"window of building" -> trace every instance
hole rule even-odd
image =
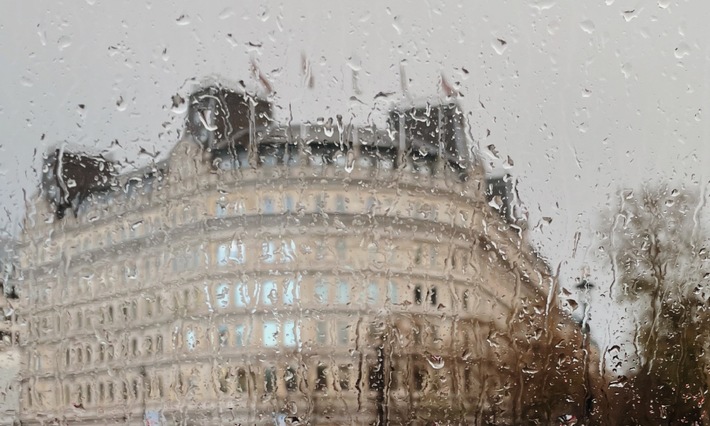
[[[428,299],[429,303],[433,306],[438,306],[437,292],[437,288],[435,287],[431,287],[428,291]]]
[[[413,376],[414,382],[414,387],[416,391],[423,391],[425,388],[427,383],[428,375],[427,371],[421,367],[415,367]]]
[[[325,391],[327,388],[327,367],[321,364],[317,366],[316,372],[316,376],[315,389],[318,391]]]
[[[373,282],[372,282],[368,284],[367,289],[367,303],[370,305],[375,305],[379,303],[379,287],[377,283]]]
[[[227,210],[227,206],[223,201],[219,201],[216,203],[215,212],[215,216],[219,218],[221,218],[225,217]]]
[[[218,266],[226,266],[228,262],[228,245],[226,244],[220,244],[217,248],[216,258]]]
[[[299,344],[300,340],[300,332],[299,325],[296,321],[292,320],[287,320],[283,322],[284,332],[284,345],[287,347],[295,347]]]
[[[218,326],[218,339],[219,345],[220,347],[224,347],[228,346],[228,328],[227,326],[222,324]]]
[[[296,246],[294,240],[290,239],[291,240],[286,240],[282,241],[282,263],[289,263],[295,261],[296,257]]]
[[[229,260],[238,264],[244,264],[245,260],[245,246],[241,240],[234,240],[230,243]]]
[[[338,321],[337,325],[338,331],[338,344],[343,345],[347,345],[350,340],[350,324],[345,321]]]
[[[191,329],[188,329],[185,336],[185,341],[187,345],[187,350],[192,351],[196,348],[197,342],[197,337],[195,331]]]
[[[277,322],[273,321],[265,321],[263,324],[263,345],[266,347],[274,347],[278,346],[278,341],[279,327]]]
[[[351,372],[351,367],[348,365],[340,365],[338,371],[338,382],[341,390],[350,390]]]
[[[337,298],[336,302],[343,305],[350,303],[350,288],[349,283],[344,281],[340,281],[337,285],[337,291],[336,298]]]
[[[315,289],[314,293],[316,301],[322,304],[325,304],[329,302],[328,291],[328,286],[326,282],[320,281],[315,285]]]
[[[273,214],[275,210],[273,199],[269,197],[263,197],[262,202],[262,213],[265,214]]]
[[[346,203],[346,199],[344,195],[340,194],[336,196],[336,212],[341,213],[345,213],[347,210]]]
[[[328,331],[327,322],[322,320],[320,320],[316,322],[316,339],[317,343],[322,344],[326,344],[327,340],[327,333]]]
[[[283,303],[286,305],[292,305],[300,299],[300,279],[288,279],[284,285],[283,298]]]
[[[262,302],[265,305],[271,305],[275,304],[278,300],[278,295],[276,283],[273,281],[266,281],[261,284]]]
[[[346,241],[341,239],[336,242],[336,252],[338,259],[342,261],[342,260],[346,259],[347,255],[347,246]]]
[[[261,261],[265,263],[275,263],[275,245],[273,241],[267,241],[262,243],[262,248]]]
[[[376,391],[384,389],[384,377],[383,364],[379,363],[374,365],[369,366],[368,371],[368,380],[369,390]]]
[[[237,389],[238,392],[246,392],[247,390],[247,375],[246,371],[242,368],[238,368],[236,373],[236,377]]]
[[[276,371],[276,367],[267,367],[264,371],[264,389],[266,393],[272,393],[276,391],[276,378],[277,380]]]
[[[287,367],[284,373],[284,381],[287,391],[293,392],[298,390],[298,378],[296,370],[294,367]]]
[[[249,292],[249,288],[248,284],[244,283],[237,283],[235,286],[235,306],[240,307],[245,307],[251,304],[251,298]]]
[[[284,198],[284,202],[285,210],[288,212],[294,212],[295,210],[295,205],[293,196],[286,194]]]
[[[395,282],[389,281],[388,284],[388,294],[389,302],[393,304],[397,304],[399,303],[398,290],[397,285]]]
[[[237,325],[235,328],[235,346],[239,347],[243,347],[246,345],[247,341],[246,330],[245,325]]]
[[[227,283],[222,283],[217,286],[216,291],[216,303],[218,308],[224,309],[229,306],[230,298],[230,287]]]
[[[422,293],[422,289],[421,285],[416,285],[414,291],[414,299],[416,304],[422,304],[423,295]]]

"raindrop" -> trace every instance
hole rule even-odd
[[[431,367],[436,370],[442,369],[445,365],[445,362],[442,356],[438,355],[437,355],[432,354],[428,355],[427,360]]]
[[[531,6],[539,12],[551,9],[552,8],[556,5],[555,1],[546,0],[548,1],[543,0],[539,0],[532,3]]]
[[[632,67],[630,63],[624,63],[621,68],[622,73],[627,80],[631,75],[632,71]]]
[[[122,96],[119,96],[118,100],[116,102],[117,110],[120,111],[125,111],[126,109],[126,104]]]
[[[638,17],[638,12],[635,8],[630,10],[626,10],[622,12],[622,14],[626,22],[629,22],[634,19]]]
[[[502,55],[505,51],[507,48],[508,42],[500,38],[496,38],[492,43],[493,48],[497,54]]]
[[[591,34],[595,31],[595,27],[594,23],[590,20],[585,20],[580,23],[580,26],[583,31],[589,34]]]
[[[183,114],[187,109],[187,105],[184,98],[179,95],[180,94],[174,94],[171,99],[172,103],[171,107],[171,111],[176,114]]]
[[[609,382],[609,387],[614,388],[622,388],[626,386],[627,381],[626,377],[622,377],[618,379],[613,381]]]
[[[59,51],[62,51],[71,46],[72,43],[70,38],[66,36],[63,36],[59,38],[57,42]]]
[[[176,20],[177,25],[181,26],[185,26],[190,24],[190,19],[188,15],[184,14],[181,14]]]
[[[345,171],[348,173],[351,173],[354,167],[355,161],[355,156],[354,152],[350,150],[350,151],[347,152],[346,157]]]
[[[677,59],[681,59],[685,57],[686,56],[690,55],[690,47],[687,43],[683,42],[679,45],[679,46],[675,48],[674,55]]]
[[[670,5],[670,0],[658,0],[658,6],[663,9],[665,9],[669,7]]]
[[[229,8],[224,8],[220,13],[218,18],[222,20],[227,19],[234,15],[234,13],[233,9]]]

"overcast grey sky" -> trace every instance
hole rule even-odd
[[[383,1],[329,2],[315,1],[129,2],[98,0],[55,2],[22,2],[0,0],[0,126],[4,134],[0,144],[1,208],[0,229],[6,234],[16,233],[24,211],[23,191],[36,192],[41,153],[64,141],[140,166],[151,160],[139,150],[166,152],[177,140],[184,116],[170,107],[173,94],[188,94],[195,83],[211,77],[245,81],[252,90],[259,86],[249,67],[253,60],[272,83],[278,119],[286,121],[291,113],[295,122],[342,114],[348,122],[382,124],[389,103],[405,100],[400,81],[401,69],[407,75],[409,95],[418,100],[440,96],[440,75],[458,86],[474,139],[495,172],[509,171],[518,179],[521,196],[530,213],[532,239],[555,268],[562,263],[562,281],[568,284],[590,258],[590,229],[615,188],[663,179],[703,185],[708,179],[708,67],[707,21],[710,1],[645,1],[611,0],[591,2],[542,0],[520,1]],[[582,237],[575,257],[573,250],[577,231]],[[374,98],[378,92],[393,92],[388,98]],[[494,145],[501,158],[495,158],[487,146]],[[311,75],[303,75],[304,57]],[[542,216],[553,218],[550,224],[541,221]],[[601,271],[598,280],[610,279]]]

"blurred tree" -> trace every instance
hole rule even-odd
[[[710,321],[708,306],[710,294],[708,263],[707,235],[699,216],[704,202],[694,191],[674,189],[666,185],[644,187],[637,191],[622,191],[614,212],[605,223],[602,247],[610,259],[615,276],[611,293],[620,303],[627,304],[635,319],[634,344],[637,351],[637,363],[628,382],[629,390],[624,420],[617,424],[707,424],[708,403],[706,397],[708,388],[706,351]]]

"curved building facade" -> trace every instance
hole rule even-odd
[[[211,88],[192,96],[188,132],[165,161],[132,173],[119,173],[109,161],[58,151],[48,159],[42,193],[28,215],[17,261],[25,325],[20,341],[23,357],[21,424],[292,424],[420,424],[443,419],[469,424],[508,423],[515,415],[517,372],[500,366],[518,362],[510,327],[519,322],[520,306],[545,307],[552,282],[549,271],[524,243],[519,230],[490,208],[482,169],[468,153],[459,111],[454,104],[392,113],[390,129],[353,128],[334,123],[280,126],[271,121],[268,106],[238,93]]]

